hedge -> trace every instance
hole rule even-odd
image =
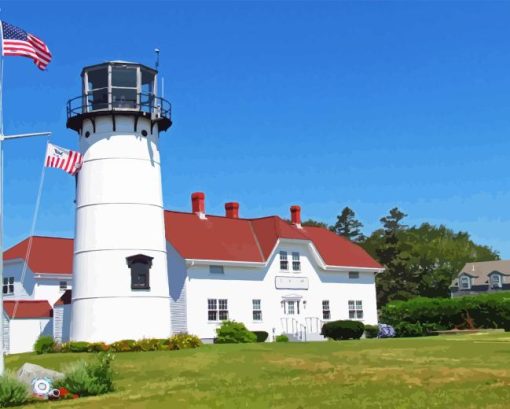
[[[251,331],[257,338],[256,342],[265,342],[267,339],[269,335],[268,332],[264,331]]]
[[[380,321],[394,326],[397,332],[397,336],[401,336],[398,332],[411,333],[424,335],[439,330],[462,329],[489,329],[502,328],[510,332],[510,293],[487,294],[454,298],[426,298],[420,297],[407,301],[399,301],[388,304],[382,309]],[[411,328],[408,323],[415,326]]]
[[[363,323],[358,321],[344,320],[338,320],[325,323],[322,328],[321,335],[335,340],[358,339],[361,337],[364,331],[365,327]]]

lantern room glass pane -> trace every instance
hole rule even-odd
[[[87,100],[87,105],[88,109],[96,110],[107,109],[108,107],[108,71],[106,67],[105,68],[95,69],[87,71],[88,83],[86,84],[88,97]]]
[[[87,72],[88,80],[88,90],[90,91],[95,89],[106,88],[108,87],[108,71],[106,67],[104,68],[90,70]]]
[[[136,68],[121,67],[117,67],[113,66],[112,69],[112,87],[128,87],[137,88],[137,72]]]
[[[137,102],[137,94],[136,89],[122,88],[112,88],[112,104],[113,108],[119,108],[132,109],[136,108]]]

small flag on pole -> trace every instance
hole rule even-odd
[[[26,32],[22,29],[2,21],[1,23],[2,35],[2,56],[22,56],[31,58],[39,69],[44,70],[51,61],[52,55],[46,44],[37,37],[31,34]]]
[[[81,167],[82,163],[82,155],[78,152],[70,150],[65,149],[49,143],[48,144],[47,148],[45,166],[48,167],[59,168],[72,175],[74,175],[78,172]]]

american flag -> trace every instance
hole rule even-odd
[[[1,23],[2,33],[2,55],[7,56],[23,56],[31,58],[39,69],[44,70],[51,60],[52,55],[45,43],[35,36],[22,30],[22,29],[2,21]]]
[[[45,167],[49,167],[58,168],[63,170],[72,175],[74,175],[78,172],[81,167],[83,158],[79,152],[74,151],[65,149],[52,144],[48,143],[46,155]]]

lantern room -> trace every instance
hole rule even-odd
[[[82,94],[68,101],[67,112],[67,127],[78,131],[82,128],[83,120],[93,118],[99,115],[125,114],[146,117],[158,123],[160,132],[168,129],[171,125],[171,106],[169,102],[157,96],[157,71],[145,65],[121,61],[112,61],[101,64],[85,67],[82,72]]]

